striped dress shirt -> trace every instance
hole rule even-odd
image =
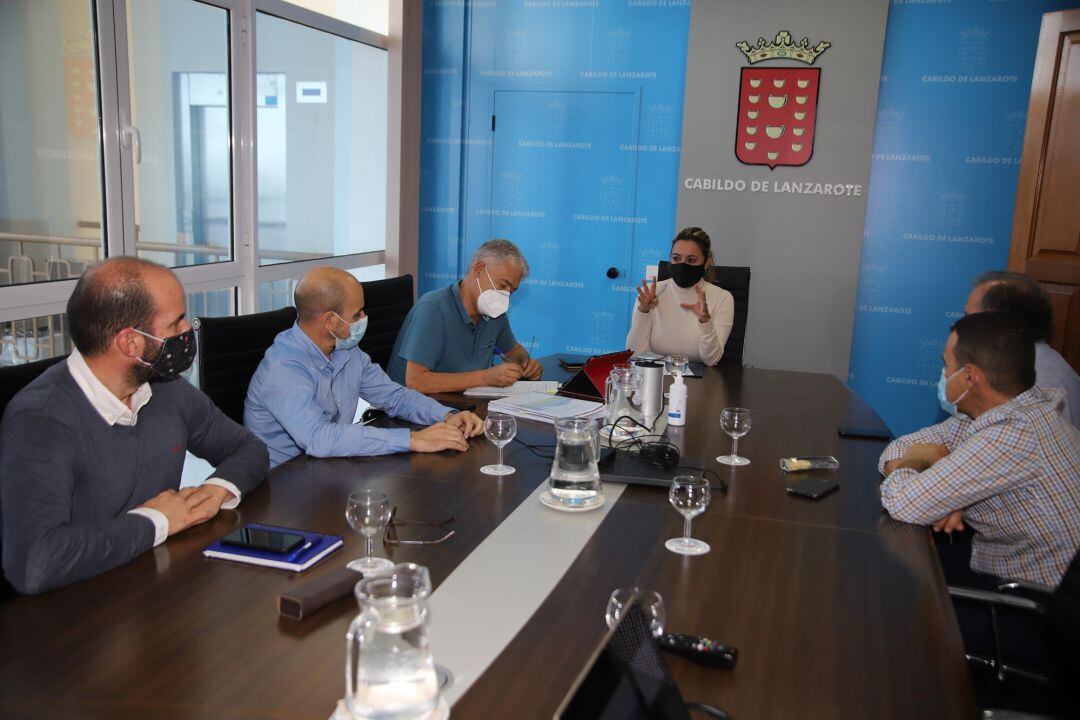
[[[974,529],[971,569],[1011,580],[1028,580],[1056,587],[1080,544],[1080,432],[1056,409],[1061,402],[1062,390],[1034,387],[975,419],[954,418],[894,440],[883,452],[878,467],[883,474],[885,463],[902,458],[907,448],[916,443],[943,444],[950,453],[923,472],[900,467],[889,474],[881,488],[883,506],[896,520],[929,525],[956,510],[964,510],[964,522]]]

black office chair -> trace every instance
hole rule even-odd
[[[721,364],[743,366],[743,351],[747,324],[751,267],[715,266],[713,269],[714,275],[712,283],[732,293],[734,301],[734,314],[732,330],[725,344]],[[670,278],[670,262],[660,261],[658,271],[658,281]]]
[[[385,370],[391,357],[392,350],[405,319],[413,305],[413,279],[410,274],[397,277],[362,283],[365,297],[365,312],[369,317],[369,323],[365,335],[358,346]]]
[[[4,367],[0,368],[0,416],[1,418],[7,406],[16,394],[50,367],[66,359],[67,354],[23,364]],[[0,600],[13,595],[14,591],[0,573]],[[0,554],[2,554],[2,546],[0,546]]]
[[[967,656],[980,691],[986,702],[1013,710],[1027,710],[1040,713],[1053,712],[1055,717],[1071,717],[1080,705],[1080,688],[1076,685],[1080,674],[1080,550],[1077,551],[1056,590],[1031,582],[1011,582],[1001,585],[996,592],[963,587],[948,587],[954,600],[985,608],[990,618],[994,646],[992,657],[968,651]],[[1011,653],[998,630],[1002,613],[1028,620],[1025,625],[1035,641],[1044,640],[1049,654],[1049,668],[1030,668],[1010,661]],[[995,716],[1002,717],[1005,713],[997,709]]]
[[[19,391],[35,379],[51,366],[66,359],[67,354],[28,363],[0,368],[0,417],[8,404]]]
[[[198,369],[200,387],[223,412],[237,423],[243,423],[243,407],[250,381],[263,356],[279,333],[290,328],[296,320],[296,309],[290,306],[279,310],[247,315],[217,318],[202,318],[199,330]]]

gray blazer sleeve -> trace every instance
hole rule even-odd
[[[181,389],[181,400],[188,429],[188,449],[195,455],[207,461],[216,468],[212,476],[231,482],[245,495],[262,483],[266,478],[269,467],[268,451],[264,443],[248,430],[223,414],[204,393],[185,382],[177,386]]]
[[[73,488],[77,464],[69,445],[57,440],[74,434],[63,422],[32,410],[5,415],[0,442],[0,506],[3,522],[3,569],[8,580],[21,593],[34,594],[96,575],[127,563],[154,545],[154,524],[142,516],[127,514],[90,525],[72,525]]]

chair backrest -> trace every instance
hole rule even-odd
[[[40,360],[28,363],[0,368],[0,417],[8,404],[19,391],[35,379],[51,366],[67,358],[67,354],[59,356]]]
[[[23,364],[4,367],[0,368],[0,416],[1,418],[7,406],[16,394],[50,367],[66,359],[67,354]],[[0,600],[14,595],[14,591],[0,571]],[[0,556],[2,556],[2,546],[0,546]]]
[[[365,297],[365,312],[369,317],[369,323],[364,336],[359,345],[369,356],[385,370],[391,357],[392,350],[405,319],[413,305],[413,279],[410,274],[397,277],[362,283]]]
[[[721,363],[739,365],[743,365],[743,354],[747,325],[751,267],[715,266],[714,271],[713,283],[731,293],[734,300],[734,311],[733,326],[726,343]],[[670,278],[670,262],[660,261],[658,271],[658,281]]]
[[[1056,589],[1047,602],[1047,616],[1048,644],[1057,676],[1055,692],[1059,696],[1056,700],[1059,706],[1075,708],[1080,700],[1080,689],[1075,681],[1080,675],[1080,657],[1076,654],[1080,644],[1080,549],[1078,549]]]
[[[263,356],[278,334],[292,326],[296,319],[296,309],[290,306],[279,310],[241,316],[201,319],[199,334],[198,367],[200,387],[226,415],[238,423],[243,423],[243,407],[250,381]]]

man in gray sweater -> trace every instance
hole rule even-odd
[[[105,261],[84,272],[68,302],[67,314],[74,350],[66,361],[54,365],[15,396],[6,409],[0,429],[0,514],[2,518],[3,568],[7,580],[22,593],[37,593],[105,572],[126,563],[179,532],[238,505],[242,495],[260,485],[268,471],[268,453],[263,443],[219,411],[205,395],[177,375],[190,366],[195,354],[194,330],[186,318],[184,289],[172,272],[158,265],[128,256]],[[178,489],[187,449],[217,467],[212,477],[196,488]]]

